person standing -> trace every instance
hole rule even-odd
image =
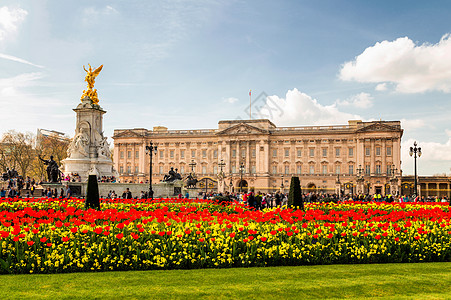
[[[275,201],[276,207],[280,207],[281,203],[281,196],[279,191],[277,191],[275,195]]]
[[[69,198],[72,196],[72,192],[69,185],[68,187],[67,185],[66,193],[66,197]]]
[[[130,188],[125,188],[127,189],[123,192],[122,197],[124,199],[132,199],[132,194],[129,189]]]

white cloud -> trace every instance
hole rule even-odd
[[[238,101],[239,100],[238,98],[230,97],[222,100],[224,101],[224,102],[232,104]]]
[[[418,175],[432,175],[438,172],[441,173],[449,171],[449,167],[451,164],[451,131],[447,130],[448,139],[445,143],[433,142],[424,142],[420,140],[417,140],[417,147],[421,147],[422,156],[417,159]],[[414,169],[413,158],[409,154],[409,149],[413,146],[415,139],[409,139],[402,142],[401,151],[403,174],[414,174]],[[445,169],[442,167],[445,165]]]
[[[403,93],[418,93],[435,90],[447,93],[451,92],[451,35],[446,33],[437,44],[427,44],[417,45],[407,37],[399,38],[394,41],[382,41],[366,49],[352,61],[345,63],[340,71],[340,78],[343,80],[363,82],[380,83],[391,82],[395,84],[396,91]],[[385,87],[379,85],[379,89]]]
[[[424,120],[418,119],[401,119],[401,127],[406,131],[412,131],[419,128],[423,128],[427,126]]]
[[[252,117],[267,118],[275,122],[277,126],[315,125],[328,125],[337,124],[344,125],[348,124],[348,120],[355,119],[361,119],[360,116],[339,111],[335,105],[325,106],[320,104],[317,100],[312,98],[308,95],[297,90],[298,89],[288,90],[285,99],[274,96],[267,97],[266,101],[260,107],[257,105]]]
[[[4,40],[8,37],[16,32],[19,24],[22,23],[28,13],[28,12],[20,8],[13,8],[6,6],[2,6],[4,7],[0,7],[0,41]]]
[[[17,94],[16,89],[18,88],[32,86],[36,85],[36,80],[43,78],[43,74],[39,72],[32,73],[26,73],[18,75],[14,77],[6,78],[0,78],[0,96],[13,96]]]
[[[362,93],[357,94],[346,100],[338,100],[335,102],[337,106],[351,106],[359,108],[368,108],[372,106],[373,104],[372,100],[373,98],[370,94],[362,92]]]
[[[109,5],[106,6],[100,9],[92,7],[90,7],[86,8],[83,12],[85,16],[89,18],[94,17],[101,15],[111,15],[118,14],[118,12],[116,9]]]
[[[13,61],[18,62],[25,64],[31,65],[40,68],[44,68],[43,66],[35,64],[23,59],[13,56],[0,53],[0,58],[1,58]]]
[[[385,83],[381,83],[379,84],[375,87],[376,92],[377,91],[385,91],[389,88],[387,88],[387,84]]]

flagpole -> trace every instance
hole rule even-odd
[[[250,108],[249,117],[250,121],[252,119],[251,114],[251,89],[249,92],[250,103],[250,107],[249,105]]]

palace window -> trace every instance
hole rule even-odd
[[[204,176],[207,172],[207,167],[206,166],[202,166],[202,174],[204,174]]]
[[[161,150],[159,152],[160,155],[159,155],[162,160],[164,157],[164,152],[165,151]]]
[[[127,151],[127,158],[131,158],[131,151]]]
[[[365,150],[365,154],[366,156],[370,156],[371,152],[371,149],[368,147],[366,147]]]
[[[370,175],[371,174],[371,170],[370,165],[366,165],[365,168],[365,173],[366,175]]]
[[[353,157],[354,148],[349,148],[348,151],[348,155],[349,157]]]
[[[232,151],[232,157],[234,157],[235,159],[236,155],[236,151],[234,148]]]
[[[194,158],[196,157],[196,150],[191,150],[191,157]]]
[[[376,165],[375,168],[375,173],[377,174],[381,174],[381,165]]]
[[[315,152],[314,154],[315,150],[314,148],[310,148],[309,151],[309,155],[310,157],[314,157],[314,156]]]
[[[135,151],[135,158],[139,158],[139,151]]]
[[[277,174],[277,167],[275,164],[272,168],[272,172],[273,174]]]
[[[122,166],[120,166],[119,171],[121,174],[124,173],[124,167]]]
[[[251,167],[251,174],[255,174],[256,172],[256,167],[257,166],[253,165]]]
[[[326,165],[322,165],[322,173],[323,175],[327,174],[328,170],[327,169],[328,166]]]
[[[287,164],[284,168],[284,172],[285,174],[289,174],[289,167]]]
[[[297,149],[297,157],[301,157],[302,155],[302,150],[301,149]]]
[[[323,148],[322,151],[322,157],[327,157],[327,148]]]
[[[185,150],[181,150],[180,153],[181,160],[182,159],[186,158],[185,157]]]
[[[124,152],[122,151],[120,151],[120,158],[124,158]]]
[[[297,165],[297,174],[302,174],[302,166],[301,165]]]
[[[185,173],[185,168],[186,167],[182,166],[180,168],[180,173],[183,174]]]
[[[342,148],[335,148],[335,155],[336,157],[340,157],[340,149]]]
[[[241,151],[241,157],[244,158],[246,157],[246,151],[247,150],[243,149]]]
[[[135,166],[135,174],[139,173],[139,167],[137,166]]]
[[[207,150],[202,150],[202,157],[205,158],[207,157]]]
[[[232,173],[235,174],[236,172],[236,166],[232,166]]]
[[[159,166],[159,174],[163,174],[163,166]]]
[[[277,149],[273,149],[273,157],[277,157]]]
[[[213,173],[216,174],[218,173],[218,168],[215,164],[215,166],[213,166]]]
[[[218,150],[214,150],[213,153],[213,157],[216,158],[218,157]]]
[[[336,165],[336,169],[335,167],[336,172],[334,173],[339,174],[341,173],[341,166],[340,165]]]
[[[379,156],[381,155],[381,147],[376,147],[376,155]]]
[[[285,157],[289,157],[289,149],[285,149],[284,153],[285,151]]]
[[[387,156],[391,156],[392,154],[392,147],[387,147],[386,150],[386,154]]]
[[[353,165],[349,165],[349,175],[353,175],[354,173],[354,166]]]
[[[315,172],[314,165],[310,165],[309,168],[309,174],[313,175]]]
[[[174,158],[174,150],[170,150],[170,158]]]
[[[251,154],[254,159],[256,156],[256,149],[252,149],[251,153],[253,154]]]
[[[127,166],[127,173],[130,174],[131,174],[131,166]]]

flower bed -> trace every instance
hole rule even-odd
[[[451,255],[450,237],[451,233],[449,206],[440,203],[426,204],[350,203],[306,205],[306,212],[287,209],[275,209],[271,211],[252,211],[239,204],[224,206],[201,200],[192,201],[171,199],[143,200],[102,200],[102,211],[83,210],[84,202],[78,199],[68,199],[54,200],[45,198],[20,200],[0,199],[0,273],[48,273],[93,271],[237,267],[316,264],[442,261],[450,261]]]

